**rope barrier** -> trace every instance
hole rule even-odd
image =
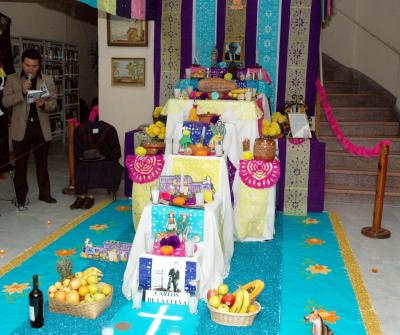
[[[316,88],[319,94],[321,104],[324,108],[327,120],[331,128],[338,140],[346,151],[354,155],[361,156],[368,158],[376,157],[380,154],[381,146],[384,145],[390,146],[392,142],[387,140],[383,140],[379,141],[376,145],[370,148],[363,146],[357,146],[353,144],[350,140],[345,137],[337,121],[334,117],[332,113],[332,109],[327,100],[326,93],[324,88],[321,84],[320,80],[317,78],[316,84]]]

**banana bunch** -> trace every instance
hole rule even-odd
[[[243,94],[249,89],[245,88],[236,88],[238,89],[234,89],[230,91],[233,94]]]
[[[234,303],[230,310],[231,313],[247,313],[249,307],[251,303],[250,296],[249,292],[245,289],[241,288],[240,287],[236,293],[236,298]]]
[[[75,273],[75,276],[79,278],[87,279],[89,276],[93,275],[97,277],[102,277],[103,275],[102,271],[95,267],[90,267],[84,270],[85,271]]]

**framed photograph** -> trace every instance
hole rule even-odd
[[[298,112],[296,113],[287,113],[289,121],[290,129],[293,138],[311,138],[312,136],[309,125],[309,122],[305,113],[302,113]]]
[[[145,86],[145,58],[112,58],[111,63],[111,70],[112,84],[115,85]]]
[[[148,46],[148,28],[147,21],[138,20],[115,16],[107,14],[107,38],[109,46]]]
[[[225,42],[224,54],[223,61],[227,62],[234,61],[239,62],[243,62],[244,58],[244,53],[242,40],[234,39],[226,39]]]

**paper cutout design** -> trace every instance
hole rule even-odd
[[[142,156],[144,157],[128,155],[125,161],[125,165],[128,169],[130,179],[135,183],[143,184],[151,182],[158,178],[161,174],[164,164],[164,160],[163,155],[151,156]]]
[[[280,175],[280,161],[276,159],[271,162],[267,162],[256,160],[240,160],[239,167],[239,175],[241,179],[244,184],[251,188],[255,188],[259,189],[264,188],[269,188],[273,186],[278,182]]]

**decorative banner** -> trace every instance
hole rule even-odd
[[[114,15],[141,20],[154,20],[154,4],[155,0],[76,0],[104,12]]]
[[[195,33],[195,46],[194,55],[201,66],[211,67],[211,54],[212,50],[216,45],[216,6],[217,0],[197,0],[195,3]]]
[[[158,178],[161,174],[164,164],[164,160],[163,155],[151,156],[136,156],[128,155],[125,161],[125,165],[128,169],[130,178],[134,183],[142,184],[151,182]]]
[[[259,0],[257,36],[257,51],[256,62],[266,69],[272,81],[269,93],[271,113],[276,111],[278,68],[279,42],[280,30],[281,4],[281,0]]]
[[[230,43],[230,41],[237,41],[240,45],[239,54],[240,52],[240,59],[244,64],[245,45],[246,23],[246,18],[247,0],[227,0],[226,3],[225,33],[225,37],[223,54],[221,54],[222,59],[224,59],[224,54],[227,50],[226,49],[226,45]]]
[[[305,97],[307,67],[310,26],[311,6],[312,0],[292,0],[290,8],[290,14],[289,35],[287,49],[287,68],[286,81],[285,100],[288,101],[292,100],[292,95],[301,95]]]
[[[103,11],[115,16],[116,14],[116,0],[98,0],[97,2],[97,6],[98,10]]]
[[[310,154],[310,141],[307,140],[302,143],[292,143],[291,141],[287,141],[286,154],[285,180],[284,203],[284,214],[287,215],[303,216],[307,215],[308,189],[309,174]]]
[[[180,240],[191,240],[196,243],[203,241],[204,237],[204,210],[171,206],[152,206],[152,233],[157,239],[161,238],[165,233],[167,235],[173,233],[180,237]]]
[[[164,105],[167,100],[172,96],[173,87],[180,77],[181,38],[181,0],[162,0],[161,33],[161,71],[159,98],[157,105]]]
[[[256,160],[240,160],[239,165],[239,175],[243,183],[249,187],[254,189],[258,189],[269,188],[273,186],[278,182],[280,175],[280,161],[276,159],[271,162],[267,162]]]

